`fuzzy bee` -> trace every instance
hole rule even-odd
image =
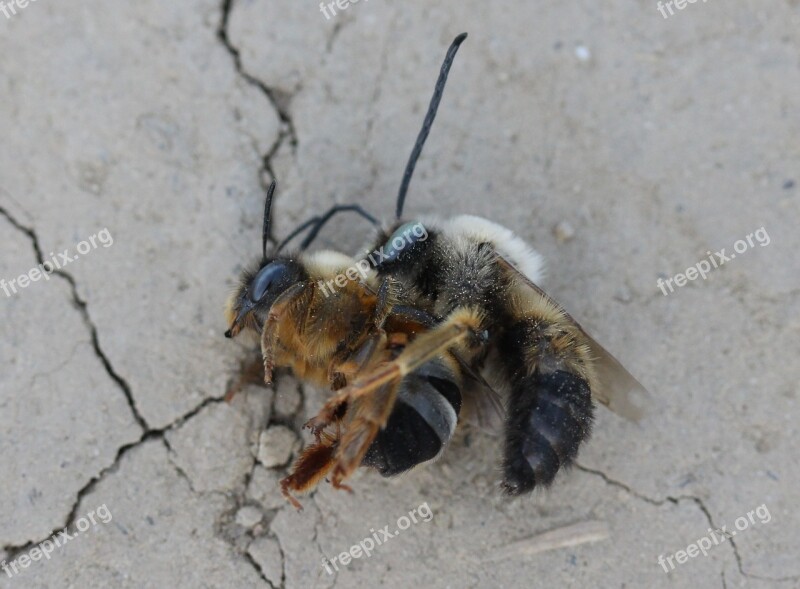
[[[502,488],[514,496],[551,483],[559,470],[572,462],[590,433],[596,400],[628,418],[638,420],[645,389],[554,300],[539,287],[543,262],[540,256],[511,231],[483,218],[465,215],[446,220],[402,220],[405,198],[415,166],[436,114],[454,57],[466,33],[453,40],[442,66],[430,105],[406,168],[397,199],[395,222],[379,228],[371,248],[358,258],[331,251],[305,253],[327,221],[340,212],[355,212],[378,227],[378,221],[358,205],[340,205],[302,224],[271,252],[267,249],[275,182],[268,191],[263,224],[262,260],[245,274],[227,304],[228,338],[246,330],[259,335],[266,383],[271,383],[274,368],[289,367],[301,379],[333,391],[321,411],[306,424],[316,439],[301,454],[281,486],[284,496],[300,509],[293,494],[308,491],[327,477],[335,488],[349,489],[345,482],[359,466],[375,468],[384,476],[393,476],[441,455],[461,420],[503,430]],[[295,253],[280,253],[291,240],[308,231]]]

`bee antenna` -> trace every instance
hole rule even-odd
[[[305,251],[313,242],[326,223],[337,214],[341,212],[355,212],[368,221],[376,227],[380,226],[379,221],[358,205],[351,204],[349,205],[335,205],[313,223],[313,228],[301,243],[300,250]]]
[[[396,207],[396,216],[399,220],[402,215],[406,195],[414,170],[415,166],[434,121],[444,90],[450,68],[460,45],[467,37],[467,33],[462,33],[456,37],[449,48],[443,63],[441,69],[428,110],[405,169],[398,195]]]
[[[314,216],[309,219],[301,224],[286,237],[278,246],[276,250],[276,254],[283,250],[284,247],[293,239],[298,235],[304,231],[309,227],[319,222],[320,218],[319,216]]]
[[[265,203],[262,232],[262,259],[266,261],[267,257],[266,254],[271,222],[271,209],[273,197],[276,187],[276,181],[273,180],[268,189]]]
[[[288,243],[305,230],[313,226],[311,233],[305,239],[300,247],[300,251],[305,251],[316,238],[320,231],[327,222],[337,214],[341,212],[355,212],[367,220],[375,227],[380,227],[379,221],[358,205],[335,205],[324,214],[320,216],[314,216],[301,224],[286,237],[278,246],[276,250],[276,254],[280,252]]]

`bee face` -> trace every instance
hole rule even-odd
[[[307,279],[307,275],[301,264],[294,260],[287,258],[272,259],[262,261],[257,271],[248,270],[243,273],[240,285],[232,295],[227,304],[226,313],[230,326],[229,330],[225,333],[226,337],[233,338],[245,328],[250,328],[259,332],[262,330],[271,306],[280,295],[292,286]]]

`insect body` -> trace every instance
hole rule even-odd
[[[340,206],[299,226],[271,255],[266,254],[274,182],[268,194],[265,212],[261,262],[255,271],[247,272],[228,304],[229,337],[247,328],[260,335],[266,382],[270,382],[274,366],[289,366],[300,378],[334,391],[318,415],[306,424],[315,434],[315,442],[303,452],[282,485],[283,494],[299,507],[291,493],[309,490],[326,476],[337,489],[360,466],[374,467],[385,476],[398,474],[438,456],[468,412],[477,423],[503,426],[503,489],[514,496],[551,483],[559,469],[569,464],[590,432],[594,411],[593,398],[634,419],[639,416],[630,396],[645,390],[620,364],[587,334],[563,308],[538,287],[542,264],[540,257],[509,230],[487,220],[465,215],[446,221],[405,222],[400,219],[413,170],[434,119],[452,61],[465,33],[454,40],[444,61],[431,103],[407,166],[397,201],[397,221],[378,232],[374,246],[381,254],[357,280],[349,280],[339,289],[325,289],[334,277],[362,262],[334,252],[304,253],[325,223],[338,212],[355,211],[376,225],[376,220],[357,205]],[[309,232],[296,254],[279,255],[284,244],[308,228]],[[424,233],[411,230],[423,225]]]
[[[243,329],[260,335],[265,381],[271,382],[274,367],[289,366],[300,379],[335,391],[395,358],[406,345],[433,324],[430,317],[416,308],[399,305],[399,285],[390,278],[378,278],[374,270],[364,271],[362,280],[348,279],[357,261],[338,253],[328,251],[290,255],[268,254],[267,249],[271,203],[275,185],[269,191],[265,212],[262,259],[254,269],[245,272],[239,286],[228,302],[226,315],[231,326],[226,335],[235,338]],[[370,448],[366,461],[387,476],[401,472],[423,461],[436,457],[455,428],[457,409],[453,407],[457,362],[444,350],[413,374],[362,399],[339,405],[327,415],[325,425],[315,427],[316,442],[303,453],[292,474],[283,481],[283,494],[299,507],[291,493],[311,488],[336,465],[341,449],[348,450],[351,469],[357,468]],[[348,488],[341,483],[348,474],[334,469],[332,483],[338,488]],[[394,252],[380,247],[381,259],[392,259]]]
[[[588,437],[593,419],[592,395],[608,405],[614,399],[614,408],[629,417],[638,418],[636,410],[625,395],[642,390],[640,385],[572,319],[568,313],[536,285],[541,276],[542,259],[509,230],[482,218],[464,215],[441,223],[427,222],[428,240],[420,246],[406,249],[400,257],[378,266],[378,276],[390,276],[416,293],[415,304],[446,320],[434,328],[434,333],[455,317],[462,316],[475,333],[487,333],[486,341],[476,353],[461,352],[471,368],[485,377],[492,390],[501,391],[506,409],[504,432],[503,487],[510,494],[519,494],[550,483],[559,469],[573,460],[581,443]],[[459,383],[464,389],[481,383]],[[472,396],[489,393],[466,391]]]

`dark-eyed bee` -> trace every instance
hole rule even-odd
[[[643,387],[555,301],[538,287],[543,260],[511,231],[483,218],[465,215],[444,221],[401,221],[405,198],[414,169],[438,109],[452,62],[466,33],[455,38],[445,57],[431,102],[405,170],[396,205],[396,221],[378,230],[372,249],[355,258],[331,251],[304,253],[327,221],[341,211],[355,212],[377,226],[376,219],[357,205],[341,205],[302,224],[269,254],[267,247],[275,183],[270,186],[265,207],[261,262],[244,275],[227,308],[230,338],[245,329],[259,334],[266,382],[270,383],[275,367],[290,367],[299,378],[333,391],[322,410],[305,425],[313,431],[316,441],[303,451],[282,484],[283,494],[299,508],[292,494],[309,490],[327,476],[335,488],[349,488],[343,483],[360,465],[375,468],[384,476],[397,475],[442,453],[460,421],[468,419],[491,428],[499,424],[504,432],[502,488],[514,496],[551,483],[559,469],[570,464],[590,432],[594,413],[593,398],[634,420],[640,416],[633,396],[646,394]],[[309,231],[295,254],[280,254],[285,246],[304,231]]]

